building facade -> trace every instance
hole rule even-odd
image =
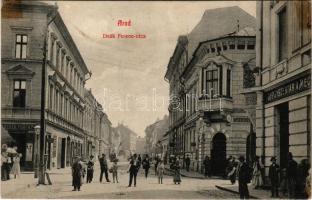
[[[282,169],[286,167],[288,151],[292,153],[294,158],[299,164],[304,158],[310,161],[311,137],[311,1],[263,1],[257,3],[257,45],[257,65],[261,70],[261,76],[259,82],[260,88],[257,93],[256,132],[257,155],[261,155],[266,168],[266,175],[268,175],[268,170],[271,156],[275,156]]]
[[[255,144],[250,151],[246,143],[250,144],[248,136],[254,132],[254,127],[252,119],[252,110],[255,110],[255,105],[251,105],[242,94],[245,87],[253,87],[255,83],[252,71],[255,66],[255,19],[237,6],[206,11],[197,26],[187,35],[179,37],[173,55],[170,59],[165,77],[170,83],[170,95],[169,116],[170,120],[169,131],[169,154],[184,158],[188,155],[191,159],[191,169],[202,172],[202,162],[205,156],[210,156],[213,164],[212,169],[214,174],[223,174],[225,170],[227,157],[250,154],[255,152]],[[255,98],[255,94],[247,96]]]
[[[119,154],[117,155],[123,156],[127,158],[135,153],[136,153],[136,144],[137,134],[125,125],[123,124],[119,124],[114,128],[120,137],[120,141]]]
[[[22,169],[31,170],[35,167],[34,163],[39,157],[38,153],[39,135],[35,134],[34,127],[40,124],[42,67],[45,67],[45,125],[45,152],[48,156],[47,169],[69,167],[74,156],[86,157],[87,153],[86,134],[90,131],[85,113],[87,104],[89,108],[90,100],[85,98],[85,83],[91,74],[55,6],[37,2],[15,2],[4,4],[2,8],[3,15],[2,20],[2,51],[1,86],[2,106],[1,111],[2,128],[10,137],[10,141],[6,141],[7,144],[17,146],[19,152],[23,154],[21,165]],[[94,131],[93,137],[98,141],[100,136],[101,126],[100,120],[101,112],[93,112],[94,116],[92,127]],[[99,143],[94,147],[99,149]]]

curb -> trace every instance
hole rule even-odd
[[[239,192],[238,192],[234,190],[233,190],[223,187],[216,185],[214,186],[219,189],[220,190],[221,190],[232,193],[240,195],[239,194]],[[262,199],[251,195],[248,196],[252,199]]]

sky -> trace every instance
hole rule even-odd
[[[221,7],[238,6],[254,16],[256,15],[256,1],[233,1],[184,2],[171,2],[167,1],[155,2],[137,2],[87,1],[59,1],[57,4],[61,15],[86,64],[92,72],[92,76],[87,82],[86,87],[91,89],[98,102],[102,104],[113,126],[122,123],[128,126],[140,136],[145,136],[145,128],[168,113],[169,85],[164,79],[167,65],[176,45],[178,36],[189,33],[200,20],[205,10]],[[103,34],[107,35],[114,34],[130,35],[137,34],[145,35],[145,38],[103,38]],[[118,26],[118,20],[127,21],[131,20],[131,26]]]

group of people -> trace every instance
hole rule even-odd
[[[289,152],[287,162],[284,168],[281,169],[279,165],[277,164],[277,160],[275,156],[270,158],[271,164],[269,167],[269,172],[268,176],[271,189],[271,197],[279,197],[279,191],[282,192],[284,197],[293,198],[306,198],[310,195],[311,185],[311,174],[309,174],[310,166],[307,159],[303,159],[301,163],[299,164],[294,160],[291,152]],[[263,187],[265,180],[265,168],[260,159],[260,157],[256,156],[252,165],[247,164],[243,156],[239,157],[239,162],[236,161],[235,157],[231,157],[228,159],[227,170],[227,175],[232,184],[236,183],[236,178],[238,178],[240,198],[249,198],[249,193],[247,184],[251,182],[254,189],[258,189]]]
[[[18,153],[15,151],[14,153],[10,153],[6,151],[6,146],[2,146],[1,157],[1,180],[4,181],[10,180],[10,174],[13,175],[14,178],[18,178],[20,175],[20,162],[22,155],[23,154]]]

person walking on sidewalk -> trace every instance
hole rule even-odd
[[[142,166],[145,171],[145,176],[147,179],[148,175],[150,166],[150,163],[148,155],[146,155],[142,162]]]
[[[134,154],[130,161],[129,170],[128,168],[129,178],[129,183],[128,187],[131,187],[132,185],[132,180],[134,183],[134,187],[136,187],[136,179],[139,167],[138,164],[139,166],[139,161],[137,160],[137,156],[138,155]]]
[[[19,179],[20,175],[20,160],[22,156],[22,154],[16,154],[16,155],[13,160],[13,165],[11,170],[11,174],[14,175],[15,180],[17,176]]]
[[[87,183],[91,183],[93,178],[94,170],[94,163],[93,158],[94,158],[91,154],[90,159],[87,164]]]
[[[163,184],[163,179],[164,171],[165,167],[163,162],[161,159],[160,161],[157,168],[158,178],[158,182],[159,184]]]
[[[113,177],[113,183],[115,183],[115,180],[118,184],[118,170],[117,159],[115,159],[113,165],[111,169]]]
[[[110,182],[108,175],[108,164],[106,159],[106,155],[104,154],[101,155],[103,156],[99,158],[101,172],[100,173],[100,183],[102,183],[103,173],[105,173],[105,178],[107,182]]]
[[[278,194],[279,178],[279,166],[280,165],[276,164],[276,158],[273,156],[271,159],[272,164],[270,165],[269,170],[269,177],[271,185],[271,197],[276,197],[280,196]]]
[[[174,167],[173,165],[174,171],[173,180],[174,184],[178,183],[179,185],[181,182],[181,176],[180,171],[181,167],[179,159],[177,157],[177,160],[175,162]]]
[[[240,163],[238,169],[238,176],[239,190],[240,198],[243,199],[248,199],[249,197],[248,184],[250,180],[249,179],[249,174],[248,174],[250,170],[246,162],[245,163],[245,158],[242,156],[240,156],[239,159]]]
[[[80,158],[78,157],[76,157],[74,162],[72,166],[72,176],[73,180],[72,182],[74,187],[73,191],[78,191],[76,190],[80,191],[80,188],[82,184],[82,172],[83,168],[80,162]]]
[[[189,172],[190,166],[191,161],[189,155],[187,155],[186,159],[185,157],[186,171]]]
[[[205,177],[208,178],[206,177],[211,177],[211,161],[209,157],[210,156],[205,156],[204,162],[203,163],[205,171]]]
[[[155,175],[156,177],[157,173],[157,167],[159,163],[159,159],[158,156],[156,156],[154,161]]]
[[[261,168],[259,158],[259,156],[257,156],[256,155],[255,160],[253,164],[253,171],[252,184],[253,184],[255,189],[259,189],[257,188],[262,187],[263,183],[262,181],[263,181],[262,175],[261,172]]]
[[[293,157],[291,152],[289,152],[288,155],[288,161],[286,171],[287,176],[288,194],[288,198],[295,198],[296,194],[295,195],[297,180],[296,182],[297,176],[297,166],[298,166],[297,162],[293,160]]]

